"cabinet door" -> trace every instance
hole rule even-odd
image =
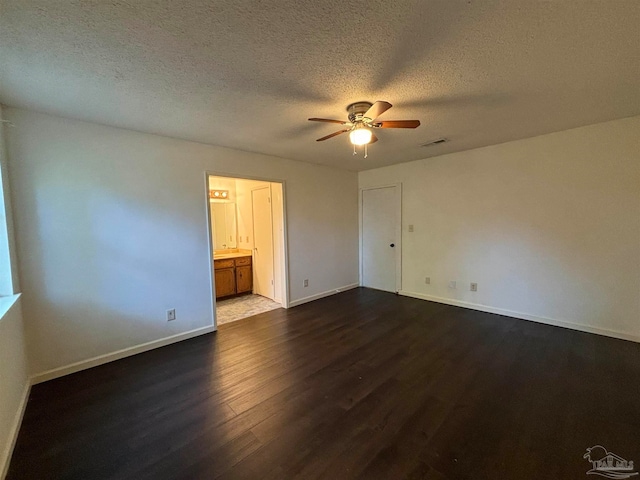
[[[246,266],[242,266],[236,267],[236,273],[237,293],[248,292],[252,290],[252,269],[250,264]]]
[[[236,284],[235,279],[234,268],[225,268],[221,269],[215,270],[215,284],[216,298],[232,295],[236,293]]]

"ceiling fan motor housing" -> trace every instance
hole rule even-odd
[[[348,117],[351,123],[361,122],[365,119],[364,115],[369,109],[373,104],[369,102],[358,102],[351,104],[347,107]],[[369,122],[373,120],[368,118]]]

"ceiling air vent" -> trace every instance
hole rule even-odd
[[[423,147],[427,147],[442,144],[448,141],[446,138],[440,138],[438,139],[432,140],[424,143],[419,146]]]

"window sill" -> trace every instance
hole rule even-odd
[[[0,321],[1,321],[17,301],[20,298],[21,294],[17,294],[13,295],[0,297]]]

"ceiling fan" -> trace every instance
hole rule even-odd
[[[365,159],[367,155],[366,149],[368,144],[377,142],[378,138],[373,133],[373,128],[417,128],[420,124],[420,120],[398,120],[378,121],[378,117],[391,108],[391,104],[385,101],[377,101],[373,104],[369,102],[358,102],[351,104],[347,107],[348,117],[349,121],[333,120],[335,119],[311,118],[307,120],[312,121],[342,124],[345,128],[316,140],[323,141],[348,132],[351,143],[354,145],[354,156],[356,153],[355,147],[365,145]]]

